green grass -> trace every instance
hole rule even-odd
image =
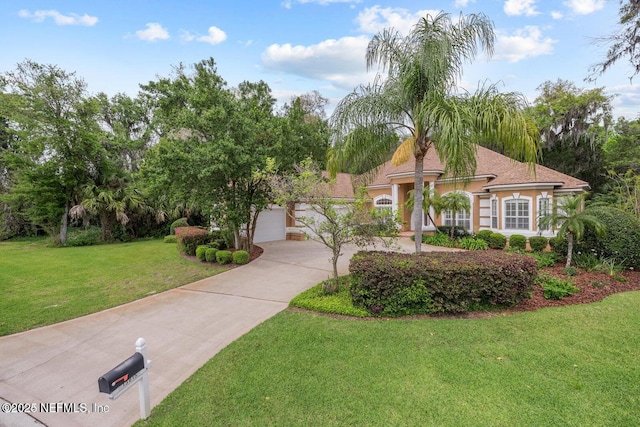
[[[96,312],[173,288],[213,275],[225,270],[221,267],[196,263],[182,258],[177,251],[175,245],[163,243],[162,239],[107,245],[61,248],[49,248],[44,239],[25,239],[17,241],[0,241],[0,290],[2,294],[0,301],[0,335],[6,335]]]
[[[286,311],[265,322],[220,352],[154,409],[149,420],[137,422],[136,426],[206,425],[213,426],[543,426],[636,426],[640,412],[640,343],[638,335],[640,292],[629,292],[612,296],[599,303],[550,309],[484,319],[438,319],[369,321],[336,319],[304,312]]]

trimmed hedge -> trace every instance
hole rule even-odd
[[[205,254],[205,261],[210,262],[215,262],[216,260],[216,253],[218,250],[219,249],[209,247],[209,248],[206,249]]]
[[[476,233],[476,238],[484,240],[488,245],[490,242],[490,237],[494,232],[491,230],[480,230],[480,231]]]
[[[504,235],[495,232],[490,235],[489,240],[489,247],[493,249],[504,249],[506,245],[507,241],[506,237]]]
[[[237,250],[232,253],[232,259],[234,264],[247,264],[249,261],[250,257],[248,252],[243,250]]]
[[[524,235],[516,234],[509,236],[509,248],[513,249],[517,249],[525,252],[527,239]]]
[[[204,261],[206,260],[205,253],[206,255],[206,251],[209,247],[205,245],[199,245],[201,246],[197,246],[195,253],[197,258],[202,261]]]
[[[175,234],[175,229],[178,227],[189,227],[188,223],[187,218],[180,218],[176,220],[171,223],[170,228],[170,234],[173,235]]]
[[[515,305],[529,294],[537,274],[537,262],[533,258],[520,254],[501,252],[468,252],[446,253],[438,252],[418,255],[382,252],[359,252],[350,260],[351,293],[354,306],[365,309],[373,315],[388,316],[422,313],[461,313],[481,304],[500,305]]]
[[[529,244],[533,252],[542,252],[547,248],[548,240],[546,237],[542,236],[533,236],[529,238]]]
[[[218,250],[215,255],[216,259],[216,261],[220,264],[228,264],[232,262],[233,258],[232,254],[230,251],[222,250]]]
[[[166,235],[168,236],[164,236],[164,243],[177,243],[177,237],[174,235]]]
[[[181,252],[187,255],[194,256],[196,255],[196,248],[201,245],[206,246],[211,239],[211,237],[206,230],[198,227],[176,227],[175,232],[177,238],[178,248]]]

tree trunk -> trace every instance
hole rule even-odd
[[[339,278],[337,265],[340,254],[340,251],[334,248],[332,257],[333,279],[328,281],[324,284],[323,288],[326,294],[334,294],[338,292],[339,288]]]
[[[567,259],[565,268],[566,268],[570,267],[572,259],[573,247],[573,234],[571,233],[567,233],[568,246]]]
[[[414,193],[414,204],[413,213],[415,244],[415,251],[417,254],[421,253],[422,235],[422,227],[423,223],[422,212],[424,181],[424,175],[423,166],[424,154],[420,153],[415,156],[415,170]]]
[[[69,205],[68,201],[65,205],[65,207],[64,212],[61,220],[60,235],[60,241],[61,245],[65,245],[67,240],[68,224],[69,209]]]

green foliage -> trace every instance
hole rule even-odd
[[[196,248],[199,246],[205,246],[211,241],[211,237],[206,230],[196,227],[178,227],[175,229],[179,251],[187,255],[192,256],[196,256]]]
[[[172,222],[170,226],[170,234],[175,234],[175,229],[178,227],[187,227],[189,226],[187,218],[182,217],[184,218],[179,218]]]
[[[478,252],[435,253],[413,255],[383,252],[360,252],[352,258],[349,269],[351,274],[353,303],[357,307],[365,308],[374,315],[390,315],[389,311],[396,313],[400,312],[400,302],[405,301],[411,305],[405,309],[415,312],[466,312],[470,307],[484,304],[491,305],[514,305],[527,295],[537,273],[536,261],[527,256],[502,252]]]
[[[237,250],[232,253],[232,260],[234,264],[239,264],[241,265],[246,264],[249,262],[250,256],[248,252],[246,251],[241,250]]]
[[[210,247],[206,249],[205,254],[205,261],[208,262],[215,262],[216,260],[216,254],[218,250],[218,249]]]
[[[423,243],[435,246],[450,247],[454,247],[454,242],[449,238],[448,234],[447,234],[441,232],[437,232],[432,235],[423,235],[422,238]]]
[[[369,316],[368,312],[361,308],[354,307],[351,298],[349,276],[341,276],[337,293],[327,294],[324,289],[324,282],[321,283],[303,292],[292,299],[290,303],[290,307],[296,307],[323,313],[328,313],[339,314],[348,316],[363,317]]]
[[[578,252],[573,255],[573,261],[577,267],[581,268],[588,272],[596,270],[600,263],[600,261],[593,252]]]
[[[609,276],[616,277],[624,270],[624,266],[622,264],[618,263],[612,258],[605,258],[600,260],[599,264],[595,267],[599,271],[608,274]]]
[[[531,248],[532,251],[536,252],[540,252],[544,251],[547,247],[549,241],[546,237],[542,236],[533,236],[529,237],[529,244]]]
[[[527,240],[525,236],[517,234],[516,234],[509,236],[509,248],[516,249],[521,251],[525,251],[526,247],[526,242]]]
[[[555,299],[557,300],[573,294],[579,290],[573,283],[571,279],[561,279],[550,276],[546,274],[540,274],[536,280],[536,283],[543,288],[543,294],[546,299]]]
[[[232,252],[225,250],[218,250],[215,254],[216,260],[218,264],[228,264],[232,262],[233,261],[233,257]]]
[[[163,241],[165,242],[163,243],[177,243],[177,236],[176,236],[173,234],[172,234],[164,237]]]
[[[458,246],[463,249],[472,250],[487,250],[489,246],[485,240],[479,238],[465,237],[458,241]]]
[[[504,249],[507,243],[507,239],[504,235],[495,232],[490,235],[489,240],[489,247],[493,249]]]
[[[534,252],[529,255],[538,261],[538,268],[551,267],[556,264],[558,260],[557,255],[553,252]]]
[[[205,261],[206,257],[205,258],[206,250],[210,248],[206,245],[200,245],[196,247],[195,256],[201,261]]]
[[[493,233],[493,231],[491,230],[480,230],[480,231],[476,233],[476,238],[481,239],[487,242],[488,245],[490,242],[490,237]]]
[[[90,227],[86,228],[69,229],[67,241],[65,246],[73,247],[78,246],[85,246],[97,244],[101,243],[103,241],[101,239],[102,233],[99,227]]]
[[[606,228],[606,233],[600,236],[590,230],[586,231],[582,242],[577,246],[576,250],[584,253],[589,252],[593,252],[598,258],[606,258],[614,260],[615,262],[628,268],[640,269],[640,221],[632,214],[616,208],[600,206],[602,207],[591,207],[586,210],[590,215],[598,219]]]
[[[567,267],[566,266],[563,270],[563,274],[567,275],[568,276],[576,276],[579,274],[579,270],[575,267],[571,266]]]

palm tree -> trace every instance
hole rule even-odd
[[[580,240],[584,235],[585,229],[590,228],[598,235],[604,234],[605,229],[605,225],[594,216],[587,213],[583,210],[584,194],[562,197],[554,207],[551,214],[539,218],[539,229],[550,226],[555,229],[559,227],[557,234],[559,238],[566,238],[568,243],[567,258],[565,267],[569,267],[571,263],[574,243]]]
[[[427,215],[432,224],[436,224],[431,215],[429,210],[433,207],[436,214],[439,215],[442,210],[442,202],[441,197],[437,191],[426,186],[423,190],[422,205],[422,209]],[[408,209],[412,211],[414,210],[415,197],[415,190],[408,191],[409,197],[405,203],[405,205]]]
[[[452,211],[453,221],[450,230],[450,238],[453,239],[456,225],[458,212],[463,211],[468,213],[470,211],[471,207],[469,199],[466,195],[460,192],[454,192],[456,191],[445,194],[445,195],[441,197],[441,210],[448,211]]]
[[[534,163],[537,155],[537,132],[523,114],[524,98],[518,93],[499,93],[495,85],[480,86],[475,93],[455,92],[464,62],[473,60],[479,48],[491,56],[494,43],[493,23],[483,14],[462,15],[455,21],[445,12],[433,17],[426,14],[404,38],[396,30],[388,29],[376,34],[369,43],[366,55],[366,63],[369,70],[378,65],[386,74],[384,78],[379,74],[372,84],[360,86],[342,100],[336,108],[330,121],[333,132],[333,146],[329,153],[329,169],[333,174],[346,163],[365,165],[374,170],[389,159],[389,153],[393,153],[393,164],[404,164],[413,156],[415,163],[415,194],[414,213],[415,243],[416,253],[421,251],[422,227],[421,210],[424,184],[423,161],[429,149],[434,148],[446,167],[445,174],[456,179],[464,179],[472,176],[476,167],[475,153],[480,137],[496,142],[507,155]],[[389,134],[395,134],[397,138],[389,138]]]

